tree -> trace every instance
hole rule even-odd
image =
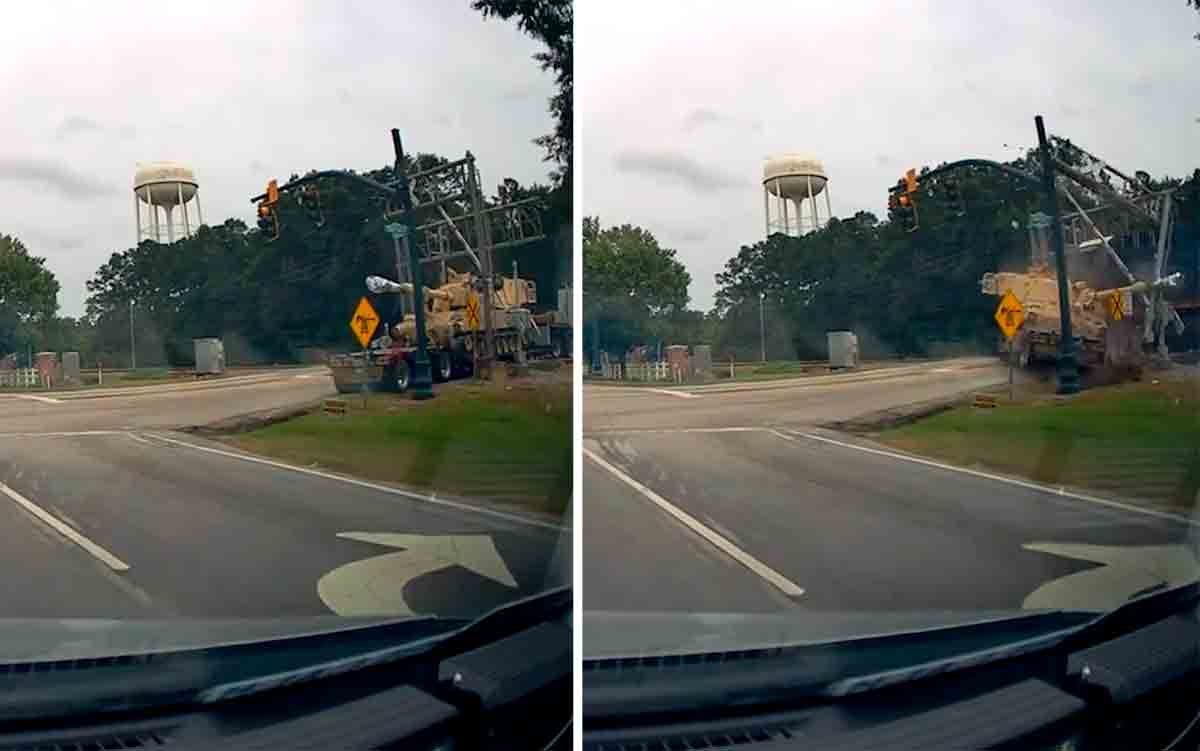
[[[558,91],[550,100],[549,109],[556,121],[554,133],[539,137],[535,142],[546,149],[547,158],[556,162],[564,169],[555,176],[560,180],[568,174],[572,163],[573,145],[573,0],[474,0],[472,7],[487,17],[496,16],[506,21],[516,17],[519,28],[546,46],[546,50],[534,56],[544,70],[553,70]]]
[[[34,330],[39,323],[53,318],[57,310],[57,297],[59,285],[52,272],[45,268],[45,258],[32,256],[20,240],[10,235],[0,234],[0,354],[29,347],[35,343]]]
[[[667,331],[671,320],[684,314],[689,299],[687,291],[691,278],[673,249],[663,248],[649,231],[628,224],[601,230],[598,218],[585,217],[583,257],[585,344],[589,341],[598,322],[604,349],[618,354],[633,344],[645,341],[657,332],[660,336]]]

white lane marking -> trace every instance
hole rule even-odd
[[[77,545],[115,571],[128,571],[130,566],[56,517],[43,509],[4,483],[0,482],[0,492],[7,496],[27,511],[52,528],[65,538]]]
[[[704,539],[763,579],[790,596],[797,597],[803,595],[805,590],[737,546],[652,490],[623,472],[588,448],[583,448],[581,453],[625,483]]]
[[[72,437],[121,435],[126,431],[110,430],[91,430],[89,431],[62,431],[40,432],[22,432],[6,433],[0,432],[0,438],[30,438],[53,437]]]
[[[691,399],[694,398],[698,398],[702,395],[697,394],[667,389],[653,388],[646,388],[641,390],[670,395],[675,397]]]
[[[1175,514],[1142,507],[1117,501],[1070,491],[1062,487],[1054,487],[983,471],[956,466],[918,457],[854,444],[815,434],[798,431],[793,431],[794,435],[789,435],[776,430],[770,431],[783,439],[795,442],[797,436],[845,448],[986,479],[1044,493],[1055,495],[1124,511],[1172,521],[1192,526],[1200,527],[1200,521]]]
[[[701,428],[629,429],[618,429],[590,431],[584,433],[584,437],[590,437],[649,434],[727,433],[746,432],[764,432],[772,430],[766,427],[744,426],[729,426],[731,427],[708,428]]]
[[[146,445],[150,445],[151,446],[155,445],[150,441],[143,438],[135,433],[131,432],[127,432],[125,435],[136,442]]]
[[[366,488],[409,499],[470,512],[504,519],[522,524],[559,531],[568,531],[570,527],[458,502],[353,478],[338,475],[306,467],[302,467],[262,458],[198,445],[153,433],[154,438],[165,442],[203,452],[331,480]]]
[[[54,398],[30,394],[13,394],[9,395],[2,395],[10,398],[35,401],[42,403],[55,404],[62,404],[62,400]]]

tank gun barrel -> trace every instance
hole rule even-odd
[[[387,293],[413,295],[413,285],[409,282],[398,283],[379,276],[369,276],[366,280],[366,285],[369,291],[375,294],[383,294]],[[450,294],[443,290],[426,287],[423,288],[425,296],[444,300],[450,298]]]

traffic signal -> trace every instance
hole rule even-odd
[[[896,218],[908,233],[915,232],[919,227],[919,221],[917,211],[916,204],[912,196],[906,193],[899,194],[897,201],[898,205],[894,213]]]
[[[276,209],[279,199],[279,191],[276,179],[272,179],[268,182],[265,195],[258,205],[257,210],[257,225],[261,233],[270,237],[266,242],[271,242],[278,238],[280,227]]]
[[[279,237],[279,223],[275,208],[264,200],[258,204],[257,211],[257,225],[259,229],[263,234],[268,236],[268,242],[272,242]]]
[[[966,207],[958,181],[951,178],[947,178],[942,181],[942,191],[944,200],[950,212],[959,217],[966,215]]]
[[[316,185],[309,184],[303,187],[298,195],[297,200],[300,206],[314,223],[319,227],[323,226],[324,220],[321,204],[320,192]]]
[[[899,179],[894,187],[889,192],[888,207],[892,220],[897,222],[909,232],[917,231],[919,225],[916,204],[916,187],[915,170],[909,170],[903,178]]]

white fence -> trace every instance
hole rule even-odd
[[[607,379],[652,382],[665,382],[682,383],[684,379],[681,369],[673,366],[667,362],[661,361],[652,363],[628,363],[623,366],[619,363],[603,363],[602,368],[602,376]]]
[[[45,386],[49,386],[44,380],[38,370],[33,368],[23,368],[11,370],[0,370],[0,387],[10,387],[29,388]]]

